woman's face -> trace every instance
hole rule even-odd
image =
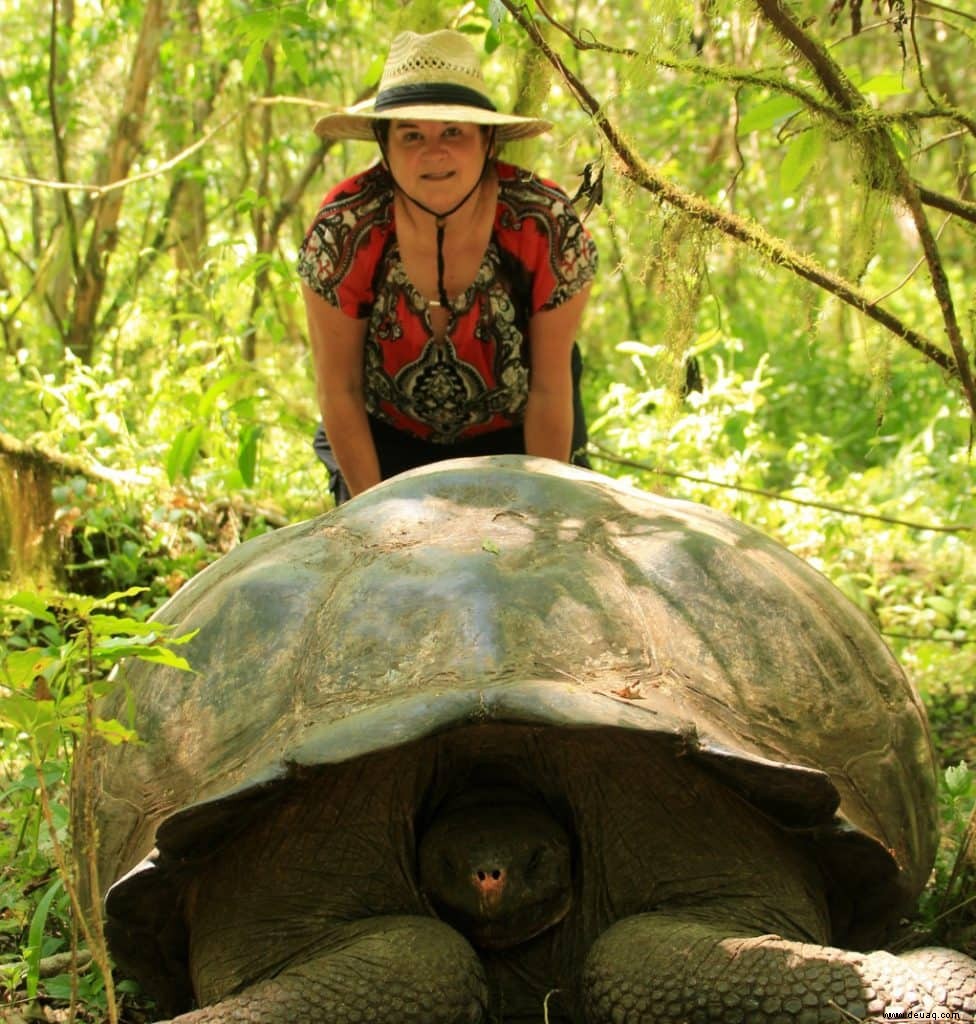
[[[390,170],[397,183],[405,192],[436,212],[447,212],[472,190],[481,176],[489,143],[489,135],[478,125],[460,122],[392,120],[386,150]]]

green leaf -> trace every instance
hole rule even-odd
[[[379,54],[374,57],[367,70],[364,76],[364,84],[369,87],[377,85],[380,79],[385,63],[385,54]]]
[[[901,125],[896,124],[891,126],[890,132],[893,143],[899,156],[904,160],[908,160],[912,152],[912,143]]]
[[[140,660],[165,665],[183,671],[192,671],[192,667],[186,659],[176,654],[167,647],[155,647],[133,651],[130,655]]]
[[[99,735],[113,745],[119,746],[123,743],[133,743],[138,742],[139,737],[136,731],[125,726],[116,719],[100,719],[96,718],[93,724],[96,731]]]
[[[256,424],[250,424],[241,429],[237,464],[245,485],[250,487],[254,484],[258,450],[258,443],[263,433],[263,426]]]
[[[47,609],[47,602],[37,594],[30,592],[20,592],[10,597],[2,598],[2,603],[16,607],[29,612],[33,617],[52,624],[57,624],[57,618]]]
[[[656,358],[664,354],[667,348],[663,345],[656,345],[650,346],[642,342],[631,340],[621,341],[616,347],[616,350],[624,354],[635,355],[641,356],[647,358]]]
[[[94,636],[141,636],[158,635],[160,631],[160,624],[127,618],[121,618],[109,615],[94,614],[87,620]]]
[[[795,137],[788,147],[780,168],[780,188],[782,193],[787,194],[794,193],[809,175],[821,154],[823,146],[823,135],[820,129],[815,128],[804,132]]]
[[[235,208],[238,213],[245,214],[250,213],[261,205],[262,200],[256,189],[252,186],[248,186],[237,197],[235,201]],[[244,261],[236,277],[237,284],[242,282],[253,276],[253,262],[263,258],[268,259],[267,254],[256,254],[249,259]]]
[[[0,697],[0,725],[34,736],[53,725],[56,721],[53,702],[49,700],[37,700],[32,697],[20,694]]]
[[[9,651],[3,659],[3,666],[6,679],[9,685],[17,689],[25,689],[33,685],[35,678],[45,670],[56,659],[37,648],[30,648],[22,651]]]
[[[739,120],[737,127],[737,133],[741,135],[748,134],[754,131],[766,131],[778,125],[801,110],[803,105],[794,97],[783,94],[778,94],[750,108],[746,112]]]
[[[953,618],[959,610],[959,603],[939,595],[930,595],[925,598],[925,605],[934,610]]]
[[[255,76],[255,72],[261,60],[266,40],[265,38],[258,36],[252,39],[246,55],[242,64],[242,76],[245,82],[251,82]]]
[[[962,761],[955,765],[947,767],[944,772],[945,785],[950,795],[955,798],[967,796],[975,777],[966,762]]]
[[[223,375],[209,387],[200,400],[197,410],[197,414],[201,420],[208,420],[215,407],[217,398],[240,380],[242,375],[238,372],[231,372]]]
[[[859,86],[862,93],[881,97],[907,94],[910,90],[906,88],[900,75],[892,74],[883,74],[871,78]]]
[[[40,976],[40,963],[43,955],[44,937],[44,930],[53,900],[63,885],[60,877],[49,886],[35,909],[30,926],[28,940],[28,950],[25,958],[28,968],[26,983],[27,995],[28,1000],[34,1000],[37,995]]]
[[[485,539],[482,544],[482,550],[495,555],[500,554],[500,549],[496,542],[490,539]]]
[[[167,474],[170,484],[175,483],[180,476],[189,477],[199,452],[200,442],[203,435],[204,427],[200,424],[184,428],[178,432],[170,448],[167,458]]]
[[[272,9],[258,10],[251,11],[238,19],[239,34],[243,40],[265,43],[276,31],[279,24],[279,16],[277,11]]]
[[[287,64],[304,85],[311,81],[311,71],[308,61],[305,47],[301,40],[283,38],[281,42]]]
[[[150,635],[141,642],[137,639],[117,638],[108,638],[97,643],[93,650],[94,656],[107,658],[114,663],[125,657],[132,657],[140,660],[163,664],[186,671],[190,670],[189,664],[186,660],[160,644],[158,638]]]
[[[109,607],[113,606],[119,601],[140,593],[148,592],[149,588],[144,586],[132,586],[123,591],[113,592],[102,598],[96,603],[95,607]]]

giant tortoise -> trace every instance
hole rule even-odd
[[[333,512],[245,543],[192,580],[158,614],[180,634],[199,631],[186,648],[194,673],[143,663],[129,665],[105,714],[133,713],[142,742],[96,751],[99,863],[110,941],[118,960],[178,1022],[416,1024],[493,1021],[838,1023],[952,1011],[969,1020],[976,1008],[976,962],[954,951],[867,952],[912,904],[930,873],[936,840],[935,764],[921,703],[870,622],[822,576],[762,534],[706,507],[637,491],[596,474],[537,459],[505,456],[443,463],[389,480]]]

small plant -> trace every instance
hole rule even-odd
[[[96,736],[111,743],[137,742],[132,725],[98,716],[97,701],[116,685],[111,671],[122,658],[133,657],[189,670],[188,663],[170,648],[189,639],[166,637],[163,626],[109,613],[138,592],[135,588],[101,598],[62,596],[51,602],[34,593],[21,593],[3,601],[6,617],[16,623],[0,653],[0,759],[8,784],[1,795],[10,808],[8,820],[17,824],[13,836],[0,836],[9,855],[4,887],[21,889],[0,910],[6,935],[17,945],[3,945],[0,969],[7,991],[30,1003],[41,994],[101,1007],[111,1024],[119,1021],[116,995],[97,897],[85,905],[82,892],[98,893],[93,832],[87,797],[92,791],[92,741]],[[49,980],[42,979],[42,966],[56,954],[64,954],[63,969]],[[92,970],[80,972],[79,933],[92,959]],[[72,835],[68,793],[73,793],[75,831]]]
[[[964,761],[945,769],[940,780],[940,805],[942,820],[941,839],[931,882],[920,903],[921,923],[928,935],[945,944],[972,951],[976,945],[976,773]]]

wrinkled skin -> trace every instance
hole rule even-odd
[[[205,1008],[174,1018],[181,1024],[314,1021],[407,1024],[426,1022],[539,1021],[548,993],[548,1020],[616,1024],[749,1021],[809,1024],[883,1019],[884,1010],[958,1012],[969,1021],[976,1006],[976,962],[947,951],[860,954],[831,948],[822,879],[800,842],[730,792],[713,774],[678,756],[669,740],[613,730],[487,725],[468,727],[339,766],[309,770],[255,809],[247,826],[205,863],[189,884],[184,912],[190,935],[190,966],[196,997]],[[635,800],[634,779],[652,780]]]

